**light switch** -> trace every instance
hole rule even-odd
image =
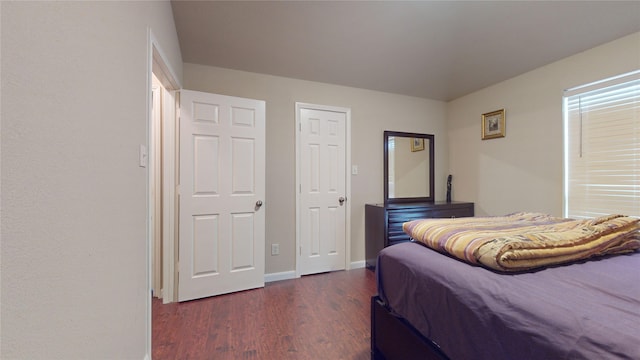
[[[357,165],[353,165],[352,168],[352,175],[357,175],[358,173],[358,167]]]
[[[147,167],[148,161],[148,156],[147,147],[144,145],[140,145],[139,152],[139,166],[145,168]]]

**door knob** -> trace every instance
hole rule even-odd
[[[264,203],[260,200],[258,200],[255,205],[256,210],[260,208],[263,204]]]
[[[343,205],[346,200],[346,198],[345,197],[341,197],[338,199],[341,206]]]

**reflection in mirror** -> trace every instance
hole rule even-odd
[[[428,197],[430,184],[429,175],[429,149],[424,147],[424,139],[392,136],[388,140],[389,172],[389,192],[388,196],[391,198],[403,198]]]
[[[385,131],[384,143],[385,147],[385,203],[417,201],[433,201],[433,178],[433,140],[434,136],[429,134],[407,133]]]

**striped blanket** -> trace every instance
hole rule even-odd
[[[631,252],[640,248],[640,219],[618,215],[612,215],[586,220],[577,220],[553,217],[549,215],[536,213],[516,213],[507,216],[446,219],[426,219],[410,221],[403,224],[403,230],[413,239],[424,244],[433,249],[453,256],[464,261],[501,271],[519,271],[591,258],[597,256]]]

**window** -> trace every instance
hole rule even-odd
[[[565,160],[564,199],[564,216],[572,218],[591,218],[608,214],[622,214],[632,216],[640,216],[640,71],[565,91],[564,102]]]

